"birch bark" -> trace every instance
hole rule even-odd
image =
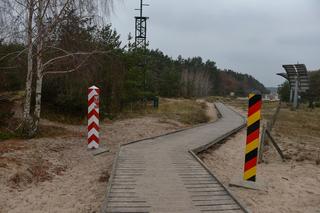
[[[40,119],[41,109],[41,98],[42,92],[43,72],[43,58],[44,36],[44,32],[43,13],[45,12],[43,6],[44,8],[44,4],[43,0],[38,0],[38,8],[37,27],[38,33],[37,54],[37,60],[36,81],[36,89],[35,100],[34,119],[35,123],[33,131],[33,135],[37,132]]]
[[[32,84],[33,76],[33,43],[32,36],[33,38],[32,31],[33,20],[34,8],[34,0],[30,0],[28,4],[26,20],[27,31],[26,36],[26,45],[28,50],[27,57],[27,75],[26,80],[25,97],[23,113],[23,133],[29,135],[29,132],[32,126],[32,118],[30,113],[31,109]]]

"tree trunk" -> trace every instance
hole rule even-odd
[[[30,114],[31,106],[32,87],[33,73],[33,59],[32,54],[33,56],[32,32],[34,5],[33,0],[30,0],[28,7],[28,11],[26,19],[27,31],[27,35],[26,44],[28,49],[27,64],[27,76],[26,80],[25,97],[23,113],[23,118],[22,133],[27,136],[30,136],[30,131],[32,128],[33,124],[33,120]]]
[[[39,0],[38,16],[37,21],[38,34],[37,55],[37,59],[36,88],[35,104],[34,115],[34,120],[35,120],[33,132],[35,135],[38,130],[38,127],[40,119],[41,109],[41,98],[42,92],[43,72],[42,74],[43,68],[43,57],[44,37],[44,28],[42,15],[43,11],[43,0]]]
[[[43,55],[42,53],[43,49],[43,40],[42,36],[39,40],[39,42],[37,48],[37,64],[36,83],[36,91],[35,102],[34,117],[35,121],[34,130],[35,134],[37,132],[40,119],[41,109],[41,104],[42,88],[43,76],[42,72],[43,68],[43,63],[42,59]]]
[[[34,115],[35,121],[35,133],[38,129],[39,121],[40,121],[41,109],[41,105],[42,89],[42,85],[43,79],[42,70],[40,69],[41,70],[37,70],[37,74],[36,89],[35,107]]]

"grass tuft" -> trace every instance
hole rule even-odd
[[[161,98],[159,104],[159,108],[157,109],[153,108],[151,104],[146,106],[145,109],[141,109],[141,107],[138,109],[127,109],[117,118],[128,118],[142,116],[146,115],[159,117],[165,119],[169,119],[173,120],[178,121],[185,124],[192,125],[209,122],[210,118],[207,114],[207,107],[206,103],[200,102],[195,101],[197,100],[181,99],[171,99]]]

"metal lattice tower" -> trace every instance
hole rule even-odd
[[[140,11],[140,16],[136,16],[135,19],[135,47],[138,48],[146,48],[147,42],[147,21],[148,17],[143,16],[143,7],[145,6],[149,6],[149,4],[145,4],[144,5],[143,0],[140,0],[140,8],[138,9],[134,9]]]

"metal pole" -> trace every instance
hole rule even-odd
[[[293,88],[290,88],[290,103],[293,103],[293,96],[294,92],[293,94]]]
[[[140,17],[142,17],[143,4],[143,0],[140,0]]]
[[[263,161],[263,154],[265,139],[266,130],[266,126],[264,125],[263,124],[262,131],[259,147],[258,152],[258,163],[262,163]]]

